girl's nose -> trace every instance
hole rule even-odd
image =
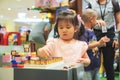
[[[64,32],[66,32],[68,30],[64,28],[63,31]]]

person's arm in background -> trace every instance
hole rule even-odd
[[[117,32],[120,31],[120,3],[117,1],[119,0],[115,1],[116,2],[113,1],[112,3],[114,7],[113,6],[114,12],[115,21]],[[113,47],[115,48],[113,49],[118,49],[119,45],[118,38],[119,37],[115,35],[113,39],[114,39],[112,46]],[[118,33],[117,34],[118,36]]]
[[[119,0],[115,1],[112,2],[112,3],[114,7],[113,6],[114,11],[114,15],[116,23],[116,28],[120,30],[120,4]]]
[[[48,38],[48,36],[52,28],[51,24],[48,22],[45,27],[44,30],[44,34],[45,42]]]
[[[120,11],[118,11],[115,15],[116,27],[116,28],[119,32],[120,28]],[[115,38],[113,42],[113,45],[112,46],[116,49],[114,50],[118,49],[119,45],[118,39]],[[116,37],[116,36],[115,35],[115,37]]]
[[[120,30],[120,11],[115,14],[116,24],[116,28]]]
[[[54,27],[50,32],[48,36],[48,40],[50,38],[54,38]]]
[[[98,41],[92,42],[91,41],[88,45],[88,49],[93,49],[91,48],[99,47],[106,46],[106,42],[109,42],[110,40],[107,36],[105,36],[103,37]]]

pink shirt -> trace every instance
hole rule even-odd
[[[78,59],[83,58],[88,58],[88,54],[87,56],[86,51],[88,47],[87,43],[82,41],[76,40],[74,39],[72,40],[68,43],[63,42],[63,40],[59,38],[60,39],[55,38],[57,39],[50,38],[52,39],[48,39],[46,45],[43,47],[47,53],[49,53],[51,56],[56,57],[62,57],[65,63],[66,62],[76,62]]]

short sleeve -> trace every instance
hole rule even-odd
[[[118,1],[114,0],[112,0],[113,8],[115,13],[119,12],[120,11],[120,7]]]
[[[84,58],[88,58],[87,52],[88,46],[86,42],[84,42],[83,46],[85,46],[81,48],[83,48],[82,51],[83,49],[83,53],[82,57]]]
[[[87,43],[83,41],[84,43],[83,44],[84,48],[83,46],[83,51],[86,52],[88,48],[88,44]]]

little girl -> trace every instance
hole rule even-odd
[[[82,28],[79,28],[79,22],[77,16],[73,11],[67,10],[65,11],[63,11],[59,12],[58,17],[57,15],[56,23],[54,29],[54,37],[55,37],[57,38],[52,38],[47,40],[46,45],[43,47],[38,49],[38,56],[46,58],[55,57],[62,57],[64,61],[64,62],[69,63],[81,63],[85,65],[83,66],[88,66],[90,64],[90,60],[86,52],[87,48],[88,50],[88,44],[87,46],[86,42],[80,41],[79,40],[78,36],[82,35],[82,31],[79,30]]]

